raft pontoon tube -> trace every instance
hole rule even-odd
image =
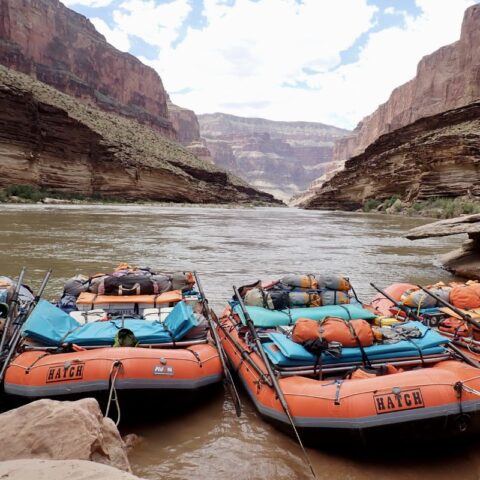
[[[424,434],[433,439],[440,433],[462,432],[467,426],[478,427],[480,407],[480,370],[461,361],[449,348],[449,340],[419,322],[410,322],[401,326],[419,329],[422,338],[403,340],[391,345],[386,344],[364,347],[364,355],[359,348],[343,348],[341,358],[334,358],[326,352],[317,358],[276,328],[263,328],[259,331],[263,347],[272,365],[296,426],[304,437],[312,443],[344,442],[348,438],[368,438],[386,435],[395,435],[419,438]],[[250,337],[233,302],[225,310],[217,325],[217,329],[226,353],[254,404],[262,416],[290,432],[289,421],[276,395],[265,366],[255,347],[250,341]],[[385,374],[347,378],[345,374],[365,365],[365,355],[369,363],[368,367],[382,368]],[[261,312],[261,318],[271,314],[285,317],[285,313],[274,312]],[[323,318],[318,310],[326,307],[314,307],[313,318]],[[291,318],[298,318],[295,311],[301,309],[293,309],[288,312]],[[302,312],[300,316],[313,317]]]
[[[117,391],[141,391],[145,394],[156,392],[180,392],[198,390],[219,382],[222,377],[222,369],[216,348],[208,342],[206,336],[200,339],[188,340],[184,336],[199,323],[190,306],[182,301],[177,304],[164,322],[132,319],[106,320],[82,325],[64,312],[46,301],[41,300],[23,327],[22,334],[34,345],[28,345],[8,366],[3,387],[7,394],[19,397],[37,398],[73,395],[78,396],[93,395],[111,392],[113,385]],[[112,347],[116,335],[121,328],[131,329],[139,343],[138,347]]]

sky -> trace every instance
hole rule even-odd
[[[422,57],[459,38],[464,9],[477,2],[470,0],[62,0],[67,6],[88,17],[109,42],[122,51],[128,51],[158,72],[173,102],[183,107],[193,109],[197,114],[219,112],[248,117],[259,117],[275,120],[320,122],[349,129],[387,100],[392,90],[415,76],[417,64]]]

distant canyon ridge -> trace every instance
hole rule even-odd
[[[311,182],[324,173],[325,169],[332,159],[335,141],[347,135],[349,131],[321,123],[305,122],[290,122],[274,121],[258,118],[247,118],[219,113],[198,115],[201,136],[205,141],[215,163],[231,171],[250,183],[254,187],[268,192],[285,201],[294,195],[306,189]]]

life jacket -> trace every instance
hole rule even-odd
[[[457,337],[466,337],[470,335],[469,329],[467,324],[462,320],[458,319],[454,317],[448,317],[440,322],[438,328],[439,330],[453,335]]]

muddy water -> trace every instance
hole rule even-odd
[[[426,221],[418,219],[373,215],[299,211],[294,209],[270,209],[180,208],[133,206],[84,207],[68,206],[1,206],[0,248],[1,274],[16,275],[22,265],[28,265],[27,279],[33,287],[38,287],[45,269],[52,267],[54,271],[46,297],[58,296],[65,279],[77,272],[90,274],[110,268],[121,261],[162,268],[166,271],[195,269],[201,272],[206,292],[218,311],[231,294],[231,285],[276,277],[287,272],[340,272],[349,276],[360,297],[368,300],[374,293],[368,284],[373,280],[383,287],[395,281],[430,282],[451,277],[434,264],[434,256],[455,247],[459,239],[434,239],[411,242],[401,237],[406,230]],[[127,428],[145,438],[132,454],[131,459],[136,474],[151,479],[262,479],[266,478],[287,479],[305,478],[308,474],[295,442],[260,419],[247,398],[243,398],[244,413],[240,419],[235,418],[231,401],[220,391],[207,402],[193,406],[190,413]],[[423,459],[396,459],[393,463],[381,461],[385,451],[395,449],[396,441],[393,437],[390,445],[382,445],[368,458],[359,459],[347,451],[331,453],[313,450],[309,452],[320,478],[366,479],[371,478],[415,479],[478,478],[480,473],[480,457],[475,453],[479,445],[471,445],[451,454],[441,444],[433,446],[436,453]]]

